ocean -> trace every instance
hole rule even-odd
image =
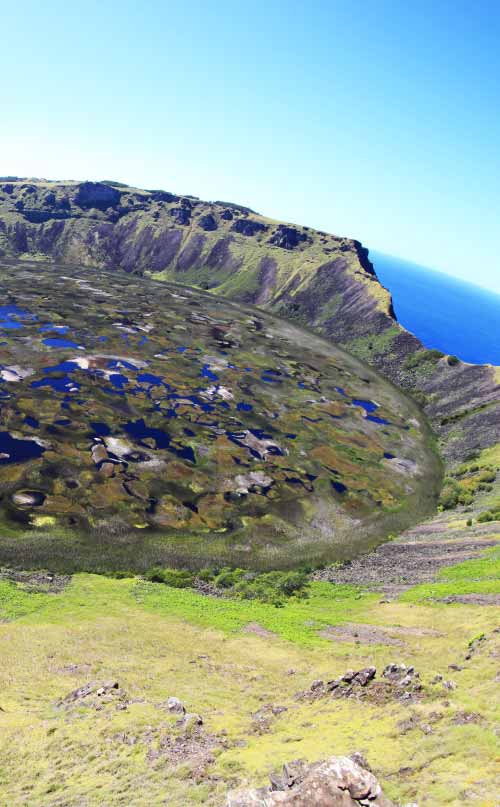
[[[500,295],[436,271],[392,256],[370,251],[370,258],[380,281],[392,293],[395,312],[400,323],[419,338],[426,347],[438,349],[447,354],[456,355],[463,361],[478,364],[488,363],[500,365]]]

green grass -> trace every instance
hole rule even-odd
[[[441,570],[438,577],[444,580],[460,582],[464,581],[489,580],[489,579],[500,580],[500,549],[495,547],[486,551],[483,557],[477,559],[466,561],[450,567],[446,567]]]
[[[13,619],[30,614],[44,607],[51,600],[51,595],[43,592],[36,593],[27,591],[13,582],[5,580],[0,580],[0,621]]]
[[[291,599],[281,608],[254,600],[210,598],[189,589],[181,589],[131,578],[120,580],[85,574],[76,575],[63,594],[34,593],[10,582],[0,580],[0,619],[9,620],[30,616],[33,622],[65,622],[68,618],[80,620],[94,619],[100,607],[110,615],[119,615],[122,609],[138,607],[166,618],[177,617],[201,628],[212,628],[228,634],[237,632],[250,622],[255,622],[284,639],[301,646],[318,646],[327,642],[317,634],[327,626],[354,619],[370,604],[377,601],[378,595],[363,593],[353,586],[338,586],[317,582],[312,584],[310,598],[301,600]]]
[[[327,583],[316,582],[311,585],[310,598],[302,600],[289,599],[283,608],[253,600],[218,599],[208,598],[186,589],[178,589],[152,584],[139,584],[134,593],[139,603],[145,608],[164,615],[175,615],[201,627],[210,627],[229,633],[236,632],[250,622],[256,622],[264,628],[289,641],[302,646],[316,646],[327,642],[319,636],[319,631],[331,625],[356,618],[369,604],[377,601],[378,595],[363,593],[354,586],[333,586]]]
[[[484,557],[441,569],[437,576],[437,582],[424,584],[411,588],[400,597],[403,602],[417,602],[427,600],[437,600],[451,596],[469,594],[500,594],[500,550],[497,546],[485,552]]]
[[[147,807],[167,800],[171,807],[194,805],[221,806],[227,788],[246,782],[263,783],[269,771],[298,756],[311,760],[362,749],[379,776],[388,795],[396,801],[459,807],[463,790],[479,791],[482,807],[496,807],[496,791],[491,775],[495,754],[493,689],[496,666],[493,650],[494,608],[462,605],[437,607],[420,599],[380,604],[380,596],[353,587],[313,582],[308,600],[289,599],[282,608],[253,600],[210,599],[193,591],[129,578],[121,580],[79,573],[61,594],[37,593],[7,581],[0,581],[0,788],[4,803],[10,807],[101,807]],[[294,696],[317,678],[327,679],[374,663],[379,671],[393,660],[415,665],[430,695],[412,707],[396,701],[384,706],[354,701],[300,702]],[[171,694],[182,698],[190,710],[202,713],[207,733],[227,732],[228,746],[217,751],[208,771],[212,778],[197,779],[188,762],[177,769],[160,755],[156,763],[148,761],[148,753],[158,747],[159,738],[179,731],[161,705]],[[97,712],[84,707],[68,712],[54,707],[56,700],[89,680],[102,681],[115,678],[133,701],[124,712],[108,706]],[[406,628],[401,647],[326,640],[319,635],[325,627],[347,622]],[[478,586],[491,582],[498,568],[498,553],[488,551],[483,558],[442,571],[439,585],[459,587],[465,582]],[[287,711],[271,721],[268,734],[252,733],[252,714],[268,703],[286,705]],[[471,641],[484,633],[487,638],[461,673],[450,673],[447,665],[461,660]],[[412,714],[423,724],[438,718],[428,736],[418,728],[403,735],[397,725]],[[457,679],[458,688],[450,692],[429,683],[436,673]],[[452,721],[463,710],[481,714],[481,724],[460,726]],[[246,632],[256,622],[262,635]],[[401,767],[410,767],[404,778],[398,773]],[[135,737],[130,745],[121,737]]]
[[[400,332],[399,326],[394,325],[377,334],[361,337],[350,341],[346,346],[348,350],[361,359],[370,363],[376,356],[390,354],[392,344]]]

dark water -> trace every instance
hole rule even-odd
[[[392,292],[395,311],[400,323],[419,338],[426,347],[439,349],[447,354],[456,355],[464,361],[479,364],[489,363],[500,365],[500,295],[446,275],[400,259],[374,252],[369,253],[380,281]]]

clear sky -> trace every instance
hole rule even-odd
[[[496,0],[418,0],[300,0],[225,0],[178,2],[166,0],[60,0],[2,4],[0,174],[82,179],[116,179],[145,188],[159,188],[245,204],[270,216],[361,239],[367,246],[420,263],[500,291],[500,2]]]

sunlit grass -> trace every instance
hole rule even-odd
[[[131,578],[120,580],[80,573],[62,593],[34,592],[4,580],[0,587],[0,651],[0,790],[8,807],[40,807],[122,805],[145,807],[168,800],[168,805],[221,805],[228,787],[246,781],[258,783],[283,762],[300,756],[313,760],[335,753],[363,750],[392,798],[439,805],[460,805],[462,791],[476,789],[485,807],[495,807],[496,792],[491,776],[495,755],[495,738],[491,730],[495,719],[493,633],[496,623],[494,609],[478,606],[434,604],[421,600],[420,586],[397,601],[380,603],[380,596],[352,587],[313,582],[309,600],[289,600],[283,608],[254,601],[207,598],[190,589],[176,589]],[[317,678],[330,679],[348,669],[374,664],[379,671],[393,660],[415,665],[429,694],[425,700],[409,708],[397,701],[383,707],[355,701],[300,702],[294,696]],[[189,765],[175,770],[160,757],[156,764],[148,763],[149,735],[173,732],[172,720],[161,706],[172,693],[185,701],[189,709],[203,714],[206,732],[227,731],[228,748],[219,749],[209,769],[214,778],[198,781],[189,774]],[[116,678],[133,702],[126,711],[81,709],[67,713],[54,707],[57,699],[89,680],[102,681]],[[319,635],[325,627],[346,622],[406,628],[401,647],[326,640]],[[484,557],[443,571],[438,586],[481,586],[491,582],[499,557],[490,551]],[[271,722],[269,734],[252,734],[252,715],[266,703],[285,705],[288,710]],[[417,728],[402,735],[397,723],[413,713],[422,724],[438,718],[428,736]],[[484,633],[487,638],[460,673],[449,671],[448,664],[462,664],[471,640]],[[480,714],[480,723],[455,726],[454,716],[463,710]],[[455,680],[457,688],[449,691],[430,683],[437,673]],[[249,624],[269,632],[262,635],[247,632]],[[402,766],[412,769],[404,778],[397,773]],[[119,738],[131,735],[136,738],[131,746]]]

